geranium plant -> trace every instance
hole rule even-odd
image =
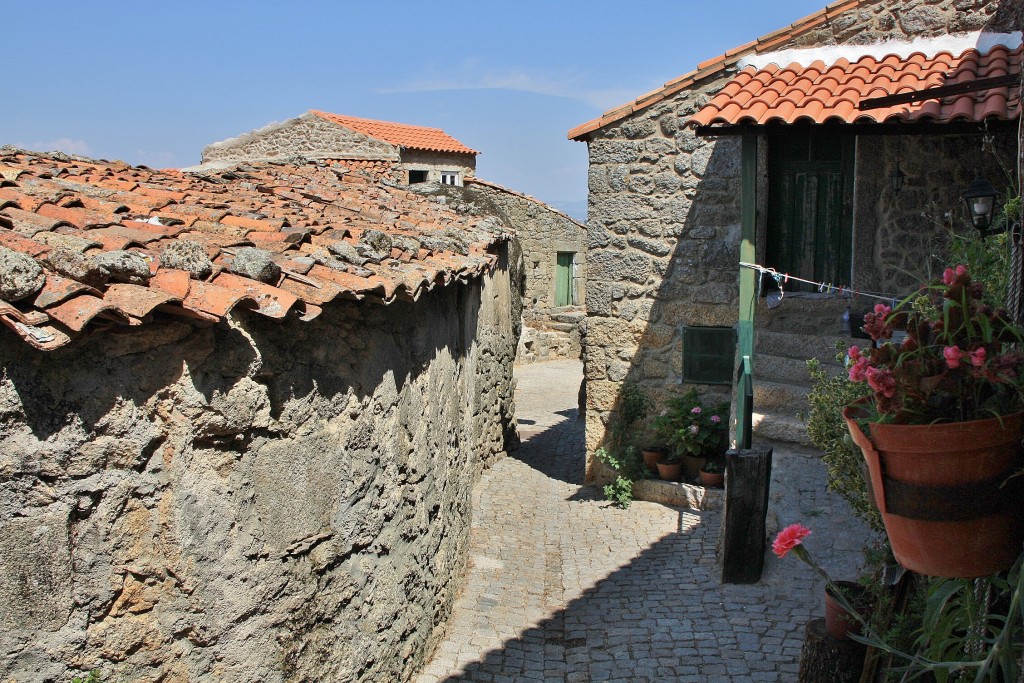
[[[967,268],[961,265],[944,270],[942,280],[903,300],[895,310],[881,303],[864,317],[864,330],[876,343],[876,347],[864,352],[857,346],[849,348],[849,379],[855,382],[866,382],[872,391],[870,403],[874,410],[870,421],[921,424],[960,422],[1009,414],[1022,408],[1022,376],[1024,372],[1024,352],[1020,351],[1021,330],[1012,323],[1006,311],[984,303],[982,284],[973,282]],[[905,329],[906,336],[898,346],[890,340],[897,328]]]
[[[692,389],[681,395],[669,399],[666,406],[655,420],[654,425],[658,438],[670,446],[670,452],[666,460],[677,461],[683,455],[701,456],[712,453],[722,443],[724,432],[727,426],[727,404],[721,403],[712,408],[705,407],[700,401],[696,389]]]

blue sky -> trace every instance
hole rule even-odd
[[[586,145],[566,140],[567,131],[694,68],[696,64],[822,8],[826,0],[613,1],[411,2],[400,0],[369,2],[195,2],[95,1],[4,2],[4,91],[0,106],[0,144],[15,144],[41,151],[53,149],[161,168],[196,165],[203,146],[312,109],[441,128],[481,153],[477,175],[579,213],[586,196]]]

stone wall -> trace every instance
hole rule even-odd
[[[511,372],[515,343],[507,253],[499,270],[480,281],[431,292],[415,303],[330,305],[312,322],[277,323],[241,313],[226,323],[200,330],[173,320],[158,321],[128,333],[100,332],[65,350],[41,354],[7,336],[0,348],[0,681],[68,681],[74,672],[98,667],[110,681],[404,681],[421,665],[447,619],[466,564],[471,486],[481,470],[502,455],[506,437],[514,433]]]
[[[398,167],[403,171],[402,182],[408,182],[408,170],[427,170],[427,182],[440,182],[442,171],[458,171],[462,180],[474,174],[476,166],[476,156],[471,154],[458,154],[426,151],[421,150],[403,149],[401,153],[401,162]]]
[[[993,135],[988,142],[983,134],[956,136],[860,136],[857,141],[857,166],[873,170],[858,175],[855,202],[854,233],[854,284],[859,288],[901,295],[909,294],[920,282],[932,279],[945,265],[944,254],[952,231],[959,234],[973,232],[961,196],[979,171],[993,184],[1001,198],[1011,186],[1004,169],[1010,169],[1016,154],[1016,132],[1004,131]],[[898,164],[906,176],[904,188],[898,193],[893,190],[890,179]]]
[[[480,215],[494,215],[514,232],[523,256],[524,269],[520,285],[523,301],[523,331],[517,356],[517,364],[581,357],[580,324],[584,316],[587,269],[587,228],[568,216],[533,198],[481,180],[472,179],[460,190],[449,188],[431,188],[431,191],[446,193],[451,201],[459,203],[461,210]],[[576,305],[555,307],[555,276],[558,251],[576,253]]]
[[[737,318],[737,268],[740,227],[740,141],[737,137],[700,138],[682,125],[728,82],[734,72],[720,73],[588,135],[589,171],[587,310],[583,354],[587,387],[587,446],[590,453],[603,441],[608,420],[613,418],[623,381],[639,382],[657,401],[691,386],[681,384],[681,325],[733,325]],[[1007,31],[1020,29],[1022,13],[1018,2],[978,0],[880,0],[868,8],[849,11],[777,46],[778,50],[828,44],[876,42],[973,30]],[[875,249],[871,256],[871,272],[898,281],[896,267],[926,254],[932,243],[922,238],[913,254],[894,251],[892,234],[879,226],[895,208],[884,205],[872,219]],[[921,173],[914,172],[915,184],[906,190],[948,204],[948,192],[939,190],[945,179],[926,180],[923,155],[910,165],[920,164]],[[759,232],[764,236],[764,172],[759,174]],[[729,387],[697,386],[703,393],[715,398],[729,394]],[[957,146],[939,142],[941,160],[954,160]],[[883,145],[889,152],[893,143],[867,140],[860,153],[869,154],[873,145]],[[871,210],[867,201],[860,201],[858,217]],[[898,209],[905,224],[913,210]],[[860,187],[858,197],[869,198],[867,186]],[[759,154],[763,164],[765,146],[762,138]],[[956,193],[963,184],[945,188]],[[596,470],[591,460],[588,473]]]
[[[281,123],[274,123],[241,136],[209,145],[203,149],[201,164],[283,160],[293,157],[312,159],[370,159],[399,160],[399,149],[395,146],[330,122],[312,113],[308,113]]]

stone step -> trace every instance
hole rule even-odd
[[[754,366],[754,375],[755,383],[760,380],[805,387],[811,387],[811,379],[805,359],[764,354],[756,355]],[[822,367],[829,376],[841,376],[847,372],[843,366],[832,363],[823,363]]]
[[[756,410],[781,410],[795,414],[799,412],[807,412],[809,406],[807,397],[810,390],[809,386],[804,386],[755,378],[753,404]]]
[[[807,434],[806,427],[802,421],[791,415],[770,411],[764,412],[755,412],[752,417],[753,429],[753,434],[757,437],[774,441],[800,444],[804,446],[813,446]]]
[[[852,345],[866,346],[871,343],[867,340],[861,340],[839,335],[814,335],[778,332],[758,329],[756,333],[755,352],[759,354],[780,356],[804,360],[817,357],[823,364],[839,364],[836,358],[838,345],[845,349]]]

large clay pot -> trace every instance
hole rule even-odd
[[[958,423],[923,425],[870,424],[870,439],[855,421],[862,408],[856,405],[846,407],[842,413],[855,443],[861,448],[869,471],[869,487],[882,517],[896,561],[910,570],[927,575],[956,578],[971,578],[989,575],[1010,567],[1024,547],[1024,497],[1021,490],[1024,477],[1012,477],[1024,464],[1024,412],[1002,417]]]
[[[658,461],[657,466],[659,477],[663,480],[676,482],[680,481],[683,465],[679,462],[672,462]]]

